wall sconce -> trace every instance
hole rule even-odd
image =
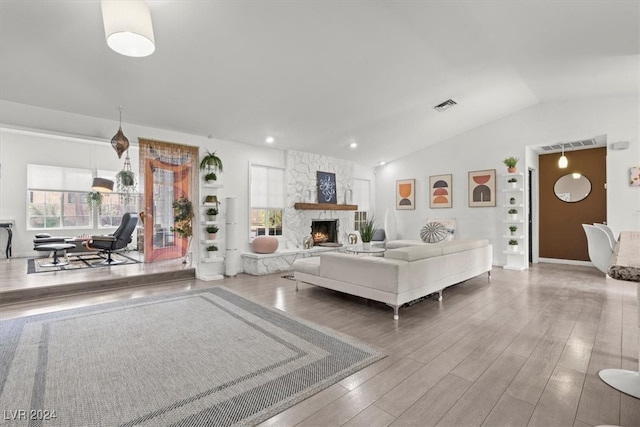
[[[568,167],[568,160],[564,153],[564,144],[562,144],[562,154],[558,161],[558,167],[563,169]]]
[[[114,181],[105,178],[95,177],[92,184],[92,190],[97,192],[106,193],[112,193],[114,185]]]
[[[106,40],[109,47],[116,52],[126,56],[135,57],[144,57],[152,54],[155,49],[155,43],[152,22],[149,7],[145,0],[102,0],[101,4]]]

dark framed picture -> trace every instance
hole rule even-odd
[[[445,175],[437,175],[429,177],[429,192],[430,208],[452,208],[452,174],[447,174]]]
[[[415,209],[415,179],[408,179],[404,180],[400,180],[396,181],[396,210],[411,210]]]
[[[336,178],[334,173],[317,171],[317,185],[318,203],[324,203],[337,204]]]
[[[468,174],[469,207],[496,207],[496,172],[495,168],[490,170],[470,171]]]

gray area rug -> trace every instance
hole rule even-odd
[[[223,287],[208,289],[102,305],[9,320],[0,322],[0,406],[4,411],[3,425],[26,425],[24,416],[35,415],[49,420],[28,425],[61,426],[224,426],[255,425],[386,356],[351,338],[250,301]]]
[[[106,259],[106,255],[103,256],[93,253],[88,254],[68,254],[68,264],[61,266],[43,266],[43,264],[48,264],[52,262],[52,258],[48,257],[43,257],[32,259],[28,259],[27,268],[27,274],[47,272],[57,271],[74,270],[88,268],[97,268],[140,263],[140,261],[121,253],[112,253],[112,259],[119,262],[119,264],[98,264]]]

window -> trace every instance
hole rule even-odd
[[[355,178],[353,181],[354,189],[353,193],[354,197],[354,201],[358,208],[354,215],[354,230],[359,231],[361,226],[367,219],[367,213],[370,209],[370,181],[368,180]]]
[[[126,198],[117,193],[103,194],[101,213],[93,212],[89,208],[87,197],[93,181],[93,172],[88,169],[82,169],[30,164],[27,168],[28,201],[27,226],[31,230],[77,228],[92,228],[97,217],[99,228],[111,228],[119,226],[122,217],[125,212],[137,212],[138,196]],[[115,180],[115,172],[98,171],[98,176]]]
[[[91,170],[38,165],[27,165],[28,208],[27,213],[27,228],[32,229],[48,229],[88,227],[92,224],[86,196],[87,190],[91,186],[92,178]]]
[[[284,205],[284,170],[280,168],[252,164],[250,167],[250,204],[251,208],[250,219],[250,237],[255,237],[261,235],[282,235],[282,231],[283,225],[282,221]]]

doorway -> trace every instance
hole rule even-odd
[[[589,261],[587,241],[581,224],[599,223],[606,222],[606,147],[571,151],[564,151],[568,161],[568,168],[558,168],[559,153],[539,155],[539,252],[541,260],[547,259],[552,260]],[[571,191],[575,187],[580,187],[580,191]]]

